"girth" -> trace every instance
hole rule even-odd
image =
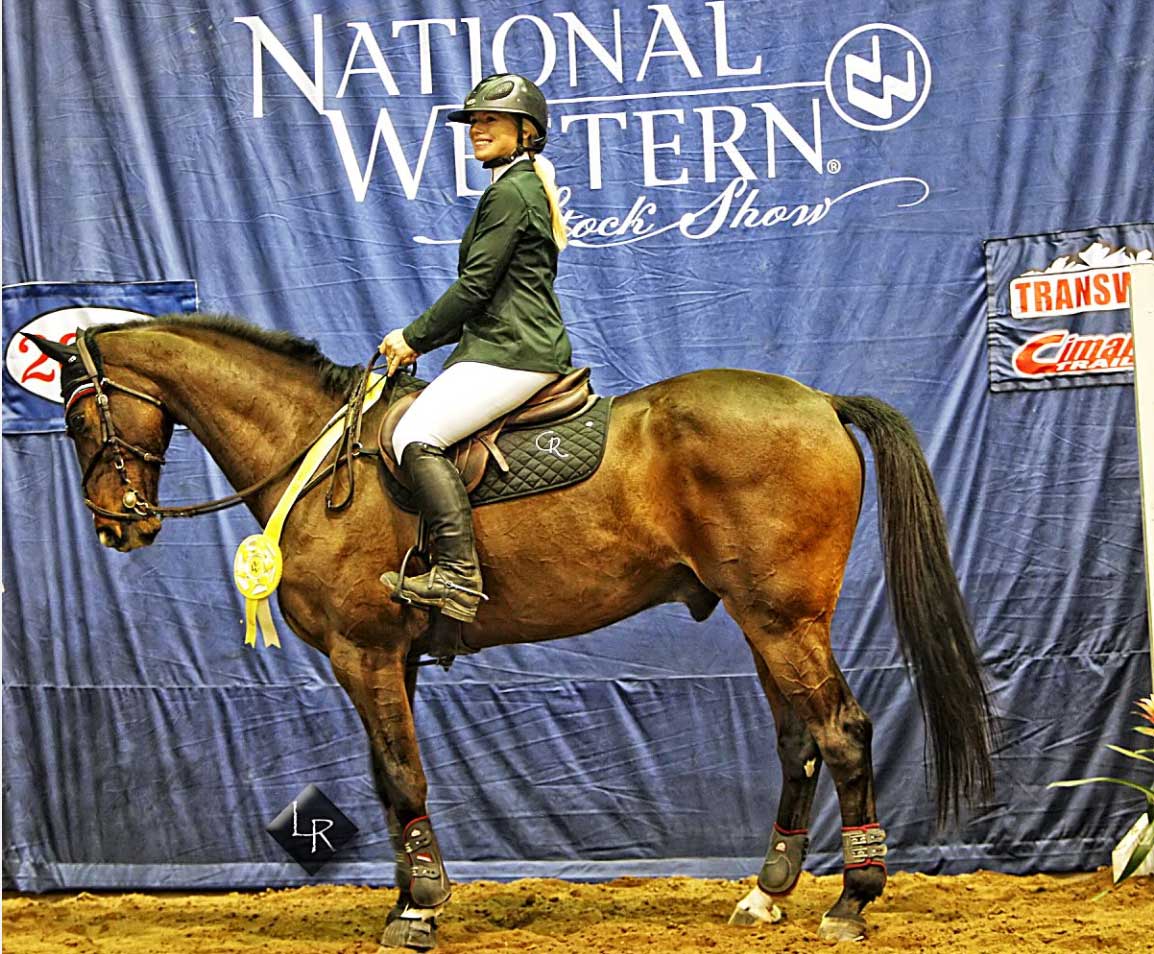
[[[492,422],[481,430],[454,445],[450,456],[460,473],[467,492],[471,492],[480,484],[490,460],[494,461],[502,473],[509,473],[509,465],[497,444],[497,438],[504,431],[533,427],[583,413],[596,399],[589,382],[590,368],[577,369],[542,388],[519,407]],[[393,434],[400,419],[419,394],[418,390],[398,398],[388,407],[378,430],[378,445],[381,451],[381,459],[391,475],[404,487],[408,486],[393,452]]]

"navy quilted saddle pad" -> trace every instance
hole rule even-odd
[[[612,401],[612,397],[598,397],[596,401],[581,413],[567,419],[521,429],[505,431],[498,436],[497,444],[508,462],[509,472],[503,473],[494,460],[490,460],[481,482],[470,495],[471,504],[478,506],[571,486],[588,478],[595,472],[603,459]],[[377,470],[397,505],[408,512],[417,512],[409,491],[400,485],[383,465]]]

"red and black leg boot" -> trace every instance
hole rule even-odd
[[[451,887],[437,841],[428,817],[420,817],[408,823],[402,835],[402,847],[409,876],[408,895],[414,906],[422,908],[436,908],[447,902],[451,894]]]
[[[429,819],[424,815],[409,822],[402,833],[397,858],[397,883],[402,898],[387,917],[385,930],[380,943],[384,946],[405,947],[416,950],[430,950],[436,945],[436,913],[451,897],[451,887],[438,844]]]
[[[843,891],[837,902],[823,917],[819,930],[819,936],[826,940],[853,941],[864,939],[867,933],[865,920],[861,912],[867,904],[881,895],[887,880],[885,831],[875,822],[857,826],[843,826],[842,833],[844,858]]]

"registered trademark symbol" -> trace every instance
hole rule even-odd
[[[826,164],[827,171],[831,174],[835,174],[839,173],[842,167],[840,160],[836,159],[830,159]]]

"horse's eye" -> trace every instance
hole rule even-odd
[[[79,433],[83,431],[85,422],[83,414],[78,413],[70,416],[67,420],[67,428],[73,433]]]

